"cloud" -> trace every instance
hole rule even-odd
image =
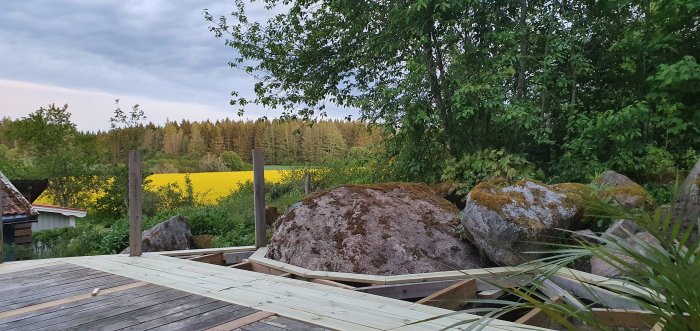
[[[207,8],[215,15],[226,15],[233,10],[233,1],[159,0],[38,0],[34,1],[0,1],[0,63],[3,63],[0,77],[4,82],[0,104],[0,112],[6,115],[23,116],[49,103],[68,104],[74,111],[74,121],[84,130],[107,129],[114,98],[122,99],[122,107],[140,102],[147,112],[149,103],[156,114],[152,114],[151,120],[164,118],[167,107],[176,113],[173,117],[198,118],[235,117],[236,109],[228,105],[231,90],[235,89],[248,96],[252,95],[253,81],[245,73],[228,68],[227,63],[235,57],[235,50],[222,44],[224,40],[213,38],[203,17],[203,9]],[[263,21],[274,14],[264,9],[264,4],[256,1],[249,11],[249,17]],[[252,106],[247,112],[248,116],[275,116]],[[343,117],[348,111],[335,109],[331,111],[331,117]],[[98,108],[106,113],[95,117],[89,115]]]

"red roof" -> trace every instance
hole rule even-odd
[[[39,214],[26,199],[14,186],[5,175],[0,172],[0,188],[3,192],[2,211],[2,216],[17,216],[21,215],[34,216]]]

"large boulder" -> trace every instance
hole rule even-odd
[[[142,236],[142,252],[148,252],[182,250],[190,249],[193,241],[193,237],[187,220],[184,216],[178,215],[156,225],[150,229],[143,231]],[[130,251],[128,247],[121,253],[127,253]]]
[[[360,186],[350,185],[312,194],[293,206],[278,219],[276,228],[269,245],[268,257],[294,265],[314,270],[382,275],[390,275],[431,272],[481,267],[479,256],[468,242],[459,238],[460,221],[457,216],[459,211],[453,204],[436,194],[430,187],[420,184],[394,183],[390,184]]]
[[[627,208],[648,208],[653,206],[653,200],[651,196],[643,187],[636,183],[626,176],[611,170],[603,172],[598,178],[594,179],[593,184],[598,185],[603,187],[602,196],[609,196],[621,206]]]
[[[475,245],[494,262],[500,265],[518,265],[532,260],[540,256],[529,252],[542,250],[542,245],[538,244],[550,241],[554,237],[561,234],[556,229],[567,229],[579,222],[583,212],[583,206],[577,203],[575,198],[570,196],[562,190],[531,180],[523,180],[511,185],[505,183],[487,182],[479,184],[469,192],[463,215],[462,223],[471,236]]]

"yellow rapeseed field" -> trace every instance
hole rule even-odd
[[[204,194],[204,203],[214,203],[220,198],[226,196],[245,182],[253,180],[253,171],[238,171],[234,172],[216,172],[194,173],[189,174],[195,193]],[[166,185],[170,183],[177,183],[183,190],[185,187],[185,173],[173,173],[171,174],[155,174],[148,177],[151,182],[146,189],[153,190],[157,190],[158,187]],[[265,181],[276,183],[281,181],[283,170],[264,170]]]
[[[212,204],[216,203],[219,198],[226,196],[241,185],[247,181],[253,181],[253,171],[237,171],[235,172],[216,172],[194,173],[189,174],[195,193],[203,196],[204,203]],[[155,191],[160,187],[172,183],[176,183],[181,189],[185,190],[185,173],[172,173],[170,174],[156,174],[146,177],[151,181],[145,189]],[[264,170],[265,182],[277,183],[281,181],[284,170]],[[36,203],[49,204],[55,204],[46,194],[42,194],[36,201]]]

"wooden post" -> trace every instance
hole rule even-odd
[[[307,195],[311,193],[312,191],[312,182],[311,175],[308,173],[307,172],[304,176],[304,194]]]
[[[142,234],[141,230],[142,210],[142,174],[141,169],[142,163],[141,156],[141,152],[131,150],[128,154],[129,158],[128,169],[129,174],[128,183],[129,205],[128,204],[129,227],[129,242],[130,256],[141,256],[142,250]]]
[[[4,223],[1,218],[4,210],[4,189],[3,185],[5,184],[0,184],[0,264],[4,262],[4,233],[3,229],[4,227]]]
[[[267,246],[266,239],[265,201],[264,182],[264,156],[262,150],[258,149],[254,149],[252,152],[253,158],[254,184],[254,202],[255,224],[255,244],[256,248]]]

